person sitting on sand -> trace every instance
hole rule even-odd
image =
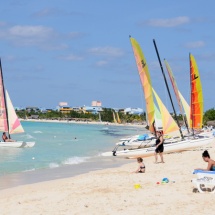
[[[194,170],[212,171],[215,171],[215,161],[211,159],[209,154],[207,150],[206,150],[202,153],[202,157],[204,161],[208,163],[208,165],[206,169],[198,168]]]
[[[137,161],[139,165],[138,164],[138,169],[132,173],[145,173],[145,166],[143,162],[143,160],[140,156],[139,158],[138,156]]]
[[[14,140],[8,138],[5,132],[3,132],[2,137],[3,141],[6,142],[14,142]]]

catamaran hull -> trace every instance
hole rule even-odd
[[[210,138],[205,138],[189,139],[181,141],[174,143],[165,144],[164,147],[164,153],[166,153],[182,151],[190,149],[204,146],[210,144],[214,141],[214,138],[212,137]],[[154,153],[156,148],[154,147],[147,147],[149,148],[133,149],[128,149],[120,151],[112,152],[108,152],[102,153],[102,156],[115,156],[119,157],[130,158],[145,157],[152,156]]]
[[[27,142],[21,141],[18,141],[14,142],[0,142],[0,147],[15,148],[24,148],[33,147],[35,144],[35,142]]]

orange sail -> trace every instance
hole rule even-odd
[[[191,54],[190,55],[190,76],[191,92],[191,96],[190,115],[190,122],[191,128],[196,129],[200,129],[202,128],[203,116],[203,95],[201,82],[197,64],[196,63],[194,56]]]
[[[130,39],[134,54],[136,62],[138,69],[139,75],[144,93],[146,104],[146,111],[148,122],[149,130],[152,132],[154,132],[153,124],[155,120],[155,112],[153,99],[151,79],[150,76],[147,63],[140,46],[136,40],[134,38],[130,37]]]

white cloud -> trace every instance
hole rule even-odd
[[[182,16],[180,17],[176,17],[168,19],[151,19],[144,22],[142,23],[145,25],[147,25],[155,27],[175,27],[181,25],[188,24],[190,22],[190,18],[186,16]]]
[[[68,37],[73,39],[74,38],[79,38],[85,35],[83,34],[85,33],[77,32],[70,32],[68,35]]]
[[[203,41],[196,41],[194,42],[190,42],[186,44],[185,45],[186,48],[200,48],[205,46],[205,42]]]
[[[72,54],[70,55],[66,56],[62,56],[59,58],[65,60],[70,61],[79,61],[85,59],[82,57],[77,55]]]
[[[10,27],[9,27],[5,24],[0,22],[0,26],[2,26],[0,29],[0,39],[3,39],[13,45],[18,46],[34,46],[40,49],[47,50],[64,50],[68,48],[68,46],[66,43],[68,40],[75,39],[79,38],[83,36],[83,33],[75,32],[64,33],[60,33],[56,32],[53,28],[40,25],[17,25]]]
[[[17,26],[12,27],[8,29],[8,31],[9,35],[13,37],[17,37],[31,39],[43,40],[49,38],[51,36],[53,36],[54,32],[52,28],[45,27],[41,26],[21,26],[17,25]]]
[[[99,67],[107,65],[109,63],[107,61],[101,60],[102,61],[98,61],[96,64],[96,66],[100,66]]]
[[[40,25],[35,26],[27,25],[18,25],[10,27],[5,27],[0,29],[0,38],[3,39],[16,46],[35,46],[38,48],[46,50],[61,50],[69,48],[67,47],[69,46],[64,43],[62,43],[58,41],[60,37],[66,37],[65,35],[57,33],[53,28],[47,27]]]
[[[1,22],[0,20],[0,26],[5,26],[7,24],[5,22]]]
[[[38,17],[43,17],[57,15],[62,13],[62,12],[56,9],[50,8],[46,8],[44,9],[39,11],[33,14],[33,16]]]
[[[42,26],[23,26],[17,25],[12,27],[0,30],[0,38],[6,39],[7,40],[18,46],[38,45],[45,44],[46,44],[47,41],[53,40],[57,35],[52,28],[50,28]]]
[[[90,52],[92,54],[96,55],[100,55],[112,57],[120,57],[124,55],[124,53],[121,49],[112,47],[94,47],[96,48],[92,48],[87,51]]]

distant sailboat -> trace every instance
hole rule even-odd
[[[116,115],[117,123],[121,124],[121,122],[118,112],[116,112]]]
[[[9,140],[10,138],[10,134],[24,133],[24,130],[17,116],[15,111],[8,93],[5,89],[4,86],[2,69],[1,64],[1,59],[0,62],[0,131],[4,132],[8,132]],[[0,147],[33,147],[35,143],[36,142],[13,141],[15,142],[0,142]]]
[[[113,119],[114,123],[117,123],[116,117],[114,111],[112,112],[113,114]]]

